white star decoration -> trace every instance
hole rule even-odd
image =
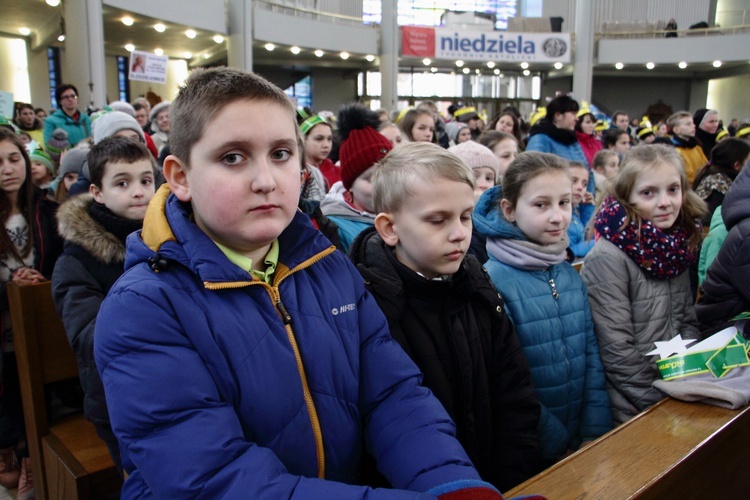
[[[679,334],[668,341],[660,341],[654,342],[656,348],[645,355],[659,355],[660,359],[664,359],[674,354],[681,354],[687,352],[687,345],[688,345],[696,341],[696,339],[683,339],[680,334]]]

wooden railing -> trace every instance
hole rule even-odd
[[[504,494],[509,497],[535,493],[546,496],[549,500],[585,498],[590,499],[625,499],[632,498],[651,499],[694,498],[750,498],[750,482],[745,475],[750,458],[750,406],[736,411],[697,403],[686,403],[667,398],[637,417],[602,437],[587,447]]]

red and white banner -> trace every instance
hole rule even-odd
[[[452,60],[456,59],[507,62],[558,62],[569,63],[571,59],[571,42],[569,33],[523,33],[499,31],[461,31],[438,28],[402,26],[402,56]]]

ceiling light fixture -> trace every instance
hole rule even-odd
[[[159,48],[156,48],[154,51],[154,53],[158,56],[162,56],[164,53],[163,49]]]
[[[294,46],[290,48],[290,51],[295,55],[299,54],[301,52],[301,48],[297,46]]]
[[[275,45],[274,44],[269,42],[264,45],[264,48],[268,51],[272,51],[275,49]]]
[[[323,56],[326,53],[322,50],[318,49],[314,51],[314,55],[319,58]]]
[[[470,73],[470,69],[468,68],[463,68],[462,72],[465,74],[469,74]]]
[[[65,40],[65,36],[66,35],[62,34],[58,36],[57,40],[60,42],[64,42]]]
[[[521,68],[524,69],[528,69],[529,67],[529,63],[527,62],[522,62],[520,65]]]
[[[456,66],[459,67],[463,67],[464,63],[465,62],[461,60],[457,60],[455,63]]]
[[[46,0],[46,3],[50,6],[55,7],[59,5],[60,5],[60,0]]]
[[[224,41],[224,37],[221,35],[216,35],[212,38],[214,42],[219,44],[223,42]]]
[[[340,57],[344,60],[347,60],[350,56],[350,54],[349,53],[344,51],[340,53]]]
[[[523,71],[523,75],[525,76],[529,76],[530,74],[530,70],[527,69]]]
[[[713,67],[718,68],[722,66],[722,62],[720,60],[716,60],[712,62]]]
[[[689,65],[684,61],[678,63],[678,67],[681,69],[684,69]]]
[[[193,39],[197,36],[197,35],[196,31],[190,29],[186,31],[185,30],[185,34],[188,38]]]
[[[165,25],[161,23],[156,23],[158,24],[154,25],[154,28],[157,32],[162,33],[166,30],[166,26]]]
[[[31,32],[30,29],[26,27],[19,28],[18,32],[24,36],[28,36]]]
[[[184,56],[187,59],[191,59],[192,57],[192,53],[190,52],[186,52],[185,51]]]
[[[561,70],[563,68],[563,64],[561,62],[557,62],[554,64],[554,68],[557,70]]]
[[[655,68],[655,64],[653,62],[649,62],[646,64],[646,68],[649,70],[651,70]]]
[[[133,52],[135,48],[133,44],[129,43],[124,46],[127,51],[129,52]]]
[[[133,18],[129,16],[126,16],[121,19],[121,21],[122,23],[127,26],[131,26],[134,24],[134,20]]]
[[[486,66],[491,69],[493,69],[495,66],[496,65],[494,61],[490,61],[486,63]]]
[[[436,67],[431,67],[430,71],[433,73],[434,73],[438,72],[438,68]]]
[[[618,62],[615,64],[615,68],[618,70],[622,70],[624,68],[624,64],[620,62]]]
[[[423,65],[428,66],[430,65],[432,61],[428,58],[424,58],[422,61]]]
[[[497,68],[495,68],[493,72],[496,75],[500,75],[500,70]]]
[[[369,62],[373,62],[375,60],[375,56],[371,54],[369,54],[365,56],[365,59]]]

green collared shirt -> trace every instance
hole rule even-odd
[[[279,253],[279,247],[278,240],[274,240],[264,259],[265,271],[253,270],[253,260],[217,242],[214,242],[217,246],[226,256],[231,262],[250,273],[254,277],[258,278],[268,284],[272,284],[273,277],[278,263]]]

